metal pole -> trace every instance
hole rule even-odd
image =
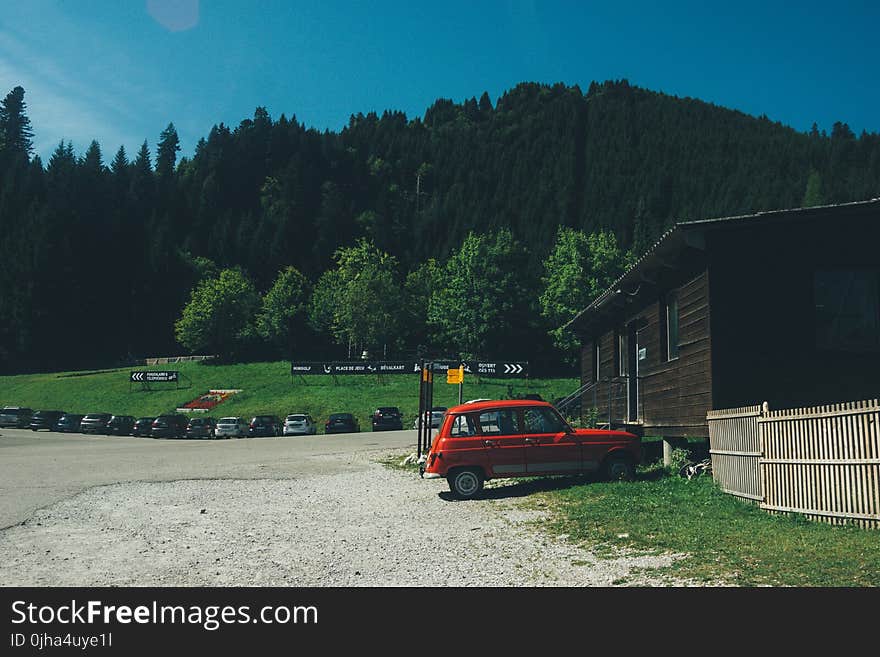
[[[432,361],[428,366],[428,381],[426,411],[426,452],[430,450],[432,441],[433,403],[434,364]]]
[[[609,431],[612,427],[612,379],[613,378],[609,377],[608,382],[608,427]]]
[[[421,458],[422,434],[422,417],[424,406],[424,384],[425,374],[424,363],[420,363],[419,368],[419,405],[417,419],[417,457]]]

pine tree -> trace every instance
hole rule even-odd
[[[8,154],[22,154],[29,157],[32,151],[32,139],[33,135],[29,118],[25,115],[26,104],[24,100],[25,90],[20,86],[16,86],[0,103],[0,152]]]
[[[161,134],[157,147],[156,172],[158,178],[165,178],[173,174],[177,153],[180,149],[178,134],[172,122],[171,122]]]

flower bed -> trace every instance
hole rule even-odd
[[[179,408],[182,410],[209,410],[213,408],[224,401],[232,395],[240,391],[238,390],[210,390],[195,399],[184,404]]]

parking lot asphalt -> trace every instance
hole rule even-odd
[[[333,474],[364,468],[363,461],[354,457],[355,453],[416,450],[417,432],[413,430],[327,435],[208,440],[204,439],[164,439],[59,433],[13,429],[0,429],[0,529],[21,523],[36,510],[94,486],[139,481],[157,482],[190,479],[285,479],[324,474]]]

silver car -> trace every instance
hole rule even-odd
[[[218,420],[215,430],[215,438],[228,437],[236,437],[240,438],[246,436],[248,431],[249,425],[248,421],[243,417],[225,417]]]
[[[283,435],[315,435],[317,431],[317,426],[313,419],[309,414],[301,413],[296,413],[286,416],[283,429]]]
[[[431,419],[430,424],[431,428],[439,428],[445,414],[448,409],[445,407],[433,407],[431,410]],[[417,414],[413,424],[413,429],[418,429],[420,417]]]

